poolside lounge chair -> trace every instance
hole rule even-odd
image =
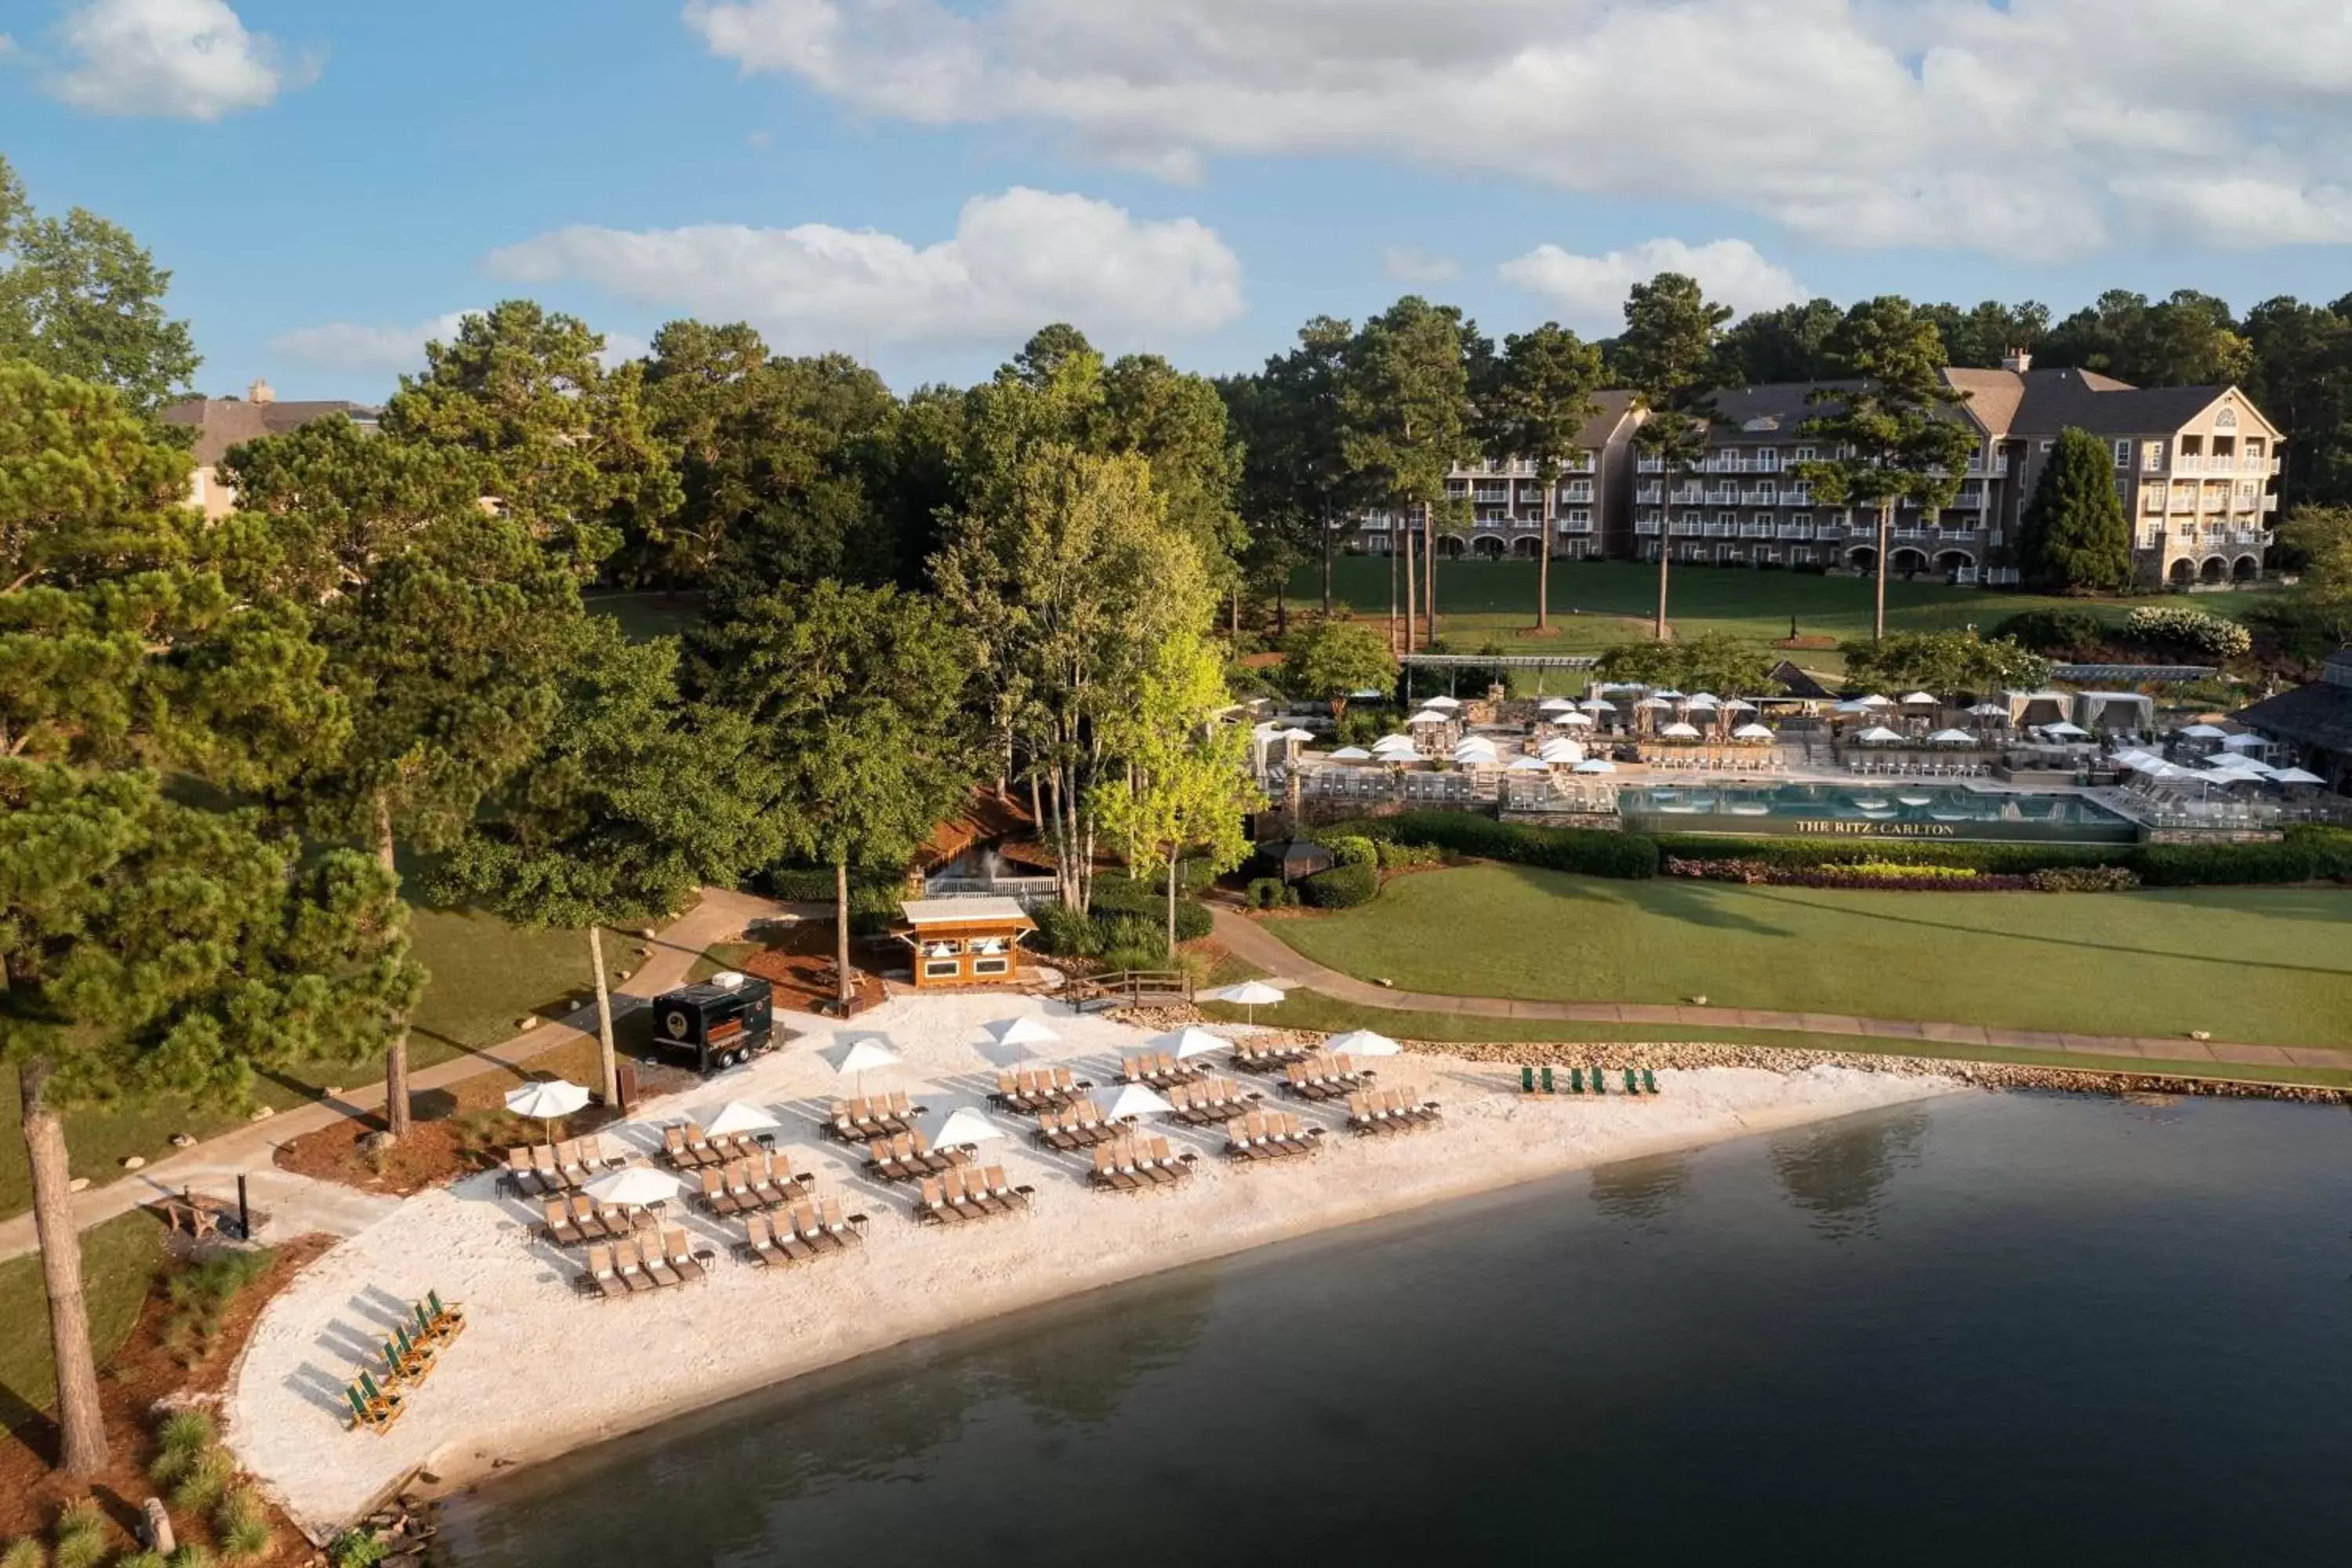
[[[636,1243],[626,1244],[638,1248],[643,1268],[657,1287],[669,1288],[683,1283],[682,1276],[668,1265],[665,1252],[650,1239],[641,1245]]]
[[[1064,1124],[1066,1116],[1075,1123],[1075,1116],[1060,1110],[1046,1110],[1038,1113],[1038,1126],[1034,1135],[1040,1144],[1058,1152],[1073,1152],[1082,1146],[1077,1132]]]
[[[738,1244],[738,1250],[747,1259],[764,1268],[785,1260],[774,1244],[769,1219],[763,1214],[748,1216],[746,1223],[747,1232],[745,1242]]]
[[[524,1197],[537,1196],[547,1190],[533,1164],[531,1151],[527,1147],[516,1147],[506,1151],[503,1182],[517,1195]]]
[[[1129,1169],[1122,1166],[1118,1155],[1119,1145],[1112,1143],[1096,1145],[1093,1153],[1092,1184],[1098,1189],[1129,1194],[1140,1189],[1145,1184]]]
[[[919,1195],[914,1210],[918,1221],[928,1223],[960,1221],[965,1217],[963,1214],[950,1207],[945,1199],[943,1180],[936,1177],[926,1177],[920,1182]]]
[[[568,1204],[561,1200],[547,1200],[542,1206],[543,1223],[541,1236],[555,1246],[566,1247],[580,1245],[586,1239],[570,1212]]]
[[[590,1133],[578,1142],[582,1163],[592,1172],[614,1170],[630,1163],[631,1155],[626,1152],[615,1154],[607,1151],[602,1134]]]
[[[543,1192],[569,1191],[571,1184],[560,1171],[553,1145],[532,1145],[531,1153],[532,1170]]]
[[[633,1239],[614,1243],[613,1249],[613,1258],[614,1270],[623,1286],[631,1293],[649,1293],[659,1289],[658,1283],[645,1270],[639,1258],[635,1243]]]
[[[989,1165],[982,1171],[981,1177],[992,1197],[1013,1211],[1026,1211],[1035,1190],[1027,1184],[1015,1185],[1009,1183],[1002,1165]],[[861,1223],[861,1216],[853,1215],[849,1217],[853,1224]]]
[[[1300,1043],[1284,1040],[1267,1041],[1251,1037],[1235,1043],[1231,1058],[1234,1066],[1241,1069],[1259,1073],[1280,1071],[1292,1063],[1305,1059],[1311,1052],[1309,1047]]]
[[[845,1214],[841,1199],[836,1197],[824,1200],[819,1209],[820,1218],[827,1233],[846,1245],[862,1245],[868,1218],[864,1214]]]
[[[732,1194],[728,1191],[723,1173],[716,1169],[706,1167],[700,1171],[700,1197],[705,1208],[717,1217],[730,1217],[738,1213],[738,1206]]]
[[[666,1228],[661,1232],[664,1256],[668,1265],[686,1282],[698,1281],[708,1277],[709,1261],[715,1261],[715,1254],[708,1249],[698,1251],[691,1247],[687,1234],[682,1228]]]
[[[787,1205],[798,1195],[800,1190],[788,1170],[781,1170],[773,1156],[763,1152],[751,1157],[747,1163],[747,1173],[753,1194],[763,1207],[773,1209]]]
[[[626,1296],[630,1290],[621,1280],[615,1267],[614,1250],[609,1245],[596,1245],[588,1248],[586,1268],[577,1282],[583,1293],[597,1295],[605,1300]]]

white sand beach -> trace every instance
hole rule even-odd
[[[582,1258],[535,1237],[536,1206],[499,1194],[488,1175],[418,1197],[323,1256],[268,1306],[226,1395],[227,1436],[241,1460],[306,1529],[331,1532],[421,1465],[455,1485],[504,1464],[528,1463],[860,1354],[1076,1292],[1318,1230],[1597,1163],[1721,1141],[1957,1090],[1950,1079],[1821,1068],[1792,1075],[1734,1068],[1662,1073],[1657,1100],[1532,1100],[1517,1094],[1516,1068],[1446,1057],[1405,1056],[1379,1062],[1380,1080],[1443,1102],[1443,1125],[1407,1136],[1351,1138],[1339,1109],[1285,1105],[1333,1131],[1313,1158],[1234,1167],[1222,1157],[1223,1130],[1152,1127],[1202,1157],[1182,1188],[1129,1195],[1091,1191],[1084,1158],[1045,1152],[1025,1135],[1033,1121],[991,1111],[1013,1138],[984,1146],[983,1157],[1036,1192],[1029,1213],[982,1223],[921,1227],[909,1215],[908,1193],[866,1178],[855,1150],[820,1139],[814,1118],[847,1089],[817,1057],[834,1037],[820,1031],[607,1131],[606,1141],[651,1152],[661,1124],[737,1100],[764,1106],[784,1122],[775,1146],[871,1222],[863,1248],[792,1269],[761,1269],[733,1256],[743,1227],[674,1204],[689,1234],[721,1255],[707,1282],[607,1303],[574,1293]],[[867,1077],[866,1089],[906,1089],[932,1110],[983,1102],[1000,1068],[1067,1061],[1107,1090],[1146,1032],[1026,996],[901,997],[860,1019],[851,1033],[886,1032],[905,1064]],[[342,1391],[395,1314],[433,1288],[469,1322],[388,1434],[349,1431]],[[1063,1037],[1055,1046],[1000,1048],[983,1026],[1019,1016],[1039,1016]]]

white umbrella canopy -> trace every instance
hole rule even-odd
[[[1956,729],[1945,729],[1934,732],[1928,738],[1931,742],[1942,744],[1970,744],[1976,738],[1967,731]]]
[[[1616,710],[1616,706],[1612,701],[1593,695],[1582,700],[1579,705],[1581,710],[1596,712],[1612,712]]]
[[[1425,709],[1415,713],[1405,721],[1408,726],[1443,725],[1452,721],[1451,716],[1442,711],[1433,711]]]
[[[1168,1053],[1181,1061],[1231,1048],[1231,1041],[1196,1026],[1188,1026],[1182,1029],[1156,1037],[1147,1043],[1151,1049]],[[1231,1005],[1250,1006],[1273,1004],[1237,1002]],[[1284,994],[1276,990],[1275,1000],[1279,1001]]]
[[[1057,1042],[1061,1037],[1058,1033],[1042,1021],[1033,1016],[1024,1016],[1001,1022],[990,1026],[990,1031],[998,1045],[1006,1046],[1045,1044]]]
[[[1685,700],[1685,707],[1696,710],[1712,710],[1720,708],[1722,704],[1721,700],[1710,693],[1701,692],[1692,696]]]
[[[1884,726],[1874,726],[1862,731],[1856,738],[1859,742],[1866,743],[1883,743],[1898,742],[1904,739],[1900,733]]]
[[[1833,712],[1848,714],[1858,714],[1869,711],[1868,706],[1858,700],[1848,700],[1836,702],[1832,709]]]
[[[1571,772],[1581,774],[1598,774],[1613,773],[1618,771],[1616,764],[1608,759],[1592,758],[1574,765]]]
[[[1391,752],[1417,752],[1417,746],[1410,737],[1402,735],[1382,736],[1373,743],[1372,751],[1376,753]]]
[[[2262,747],[2265,742],[2260,735],[2249,732],[2239,732],[2227,735],[2222,742],[2225,747],[2236,750],[2248,750]]]
[[[853,1076],[898,1064],[902,1059],[885,1036],[867,1034],[838,1041],[817,1053],[839,1076]]]
[[[1350,746],[1340,748],[1329,753],[1329,760],[1337,762],[1350,762],[1370,760],[1372,753],[1361,748]]]
[[[1591,716],[1580,711],[1572,710],[1561,716],[1559,722],[1567,726],[1573,727],[1591,727],[1595,721]]]
[[[1903,706],[1933,706],[1937,704],[1938,699],[1924,691],[1914,691],[1898,700]]]
[[[1721,705],[1723,711],[1759,711],[1757,703],[1738,698],[1724,700]]]
[[[2062,721],[2042,727],[2046,734],[2068,738],[2079,738],[2087,737],[2089,731],[2069,721]]]
[[[1493,743],[1485,742],[1468,742],[1458,745],[1452,753],[1454,762],[1470,764],[1486,763],[1490,764],[1499,762],[1499,752]]]
[[[2318,775],[2299,767],[2291,767],[2275,773],[2273,776],[2273,782],[2284,785],[2310,785],[2325,784],[2325,780]]]
[[[1520,773],[1549,773],[1550,763],[1540,757],[1523,756],[1512,761],[1506,771]]]
[[[1680,739],[1694,739],[1698,737],[1699,730],[1690,723],[1678,721],[1664,726],[1660,732],[1663,736]]]
[[[1775,738],[1775,731],[1766,725],[1759,722],[1750,722],[1739,726],[1733,731],[1734,738],[1745,740],[1770,740]]]
[[[1545,742],[1539,751],[1539,756],[1546,763],[1574,763],[1583,760],[1585,754],[1584,748],[1578,742],[1562,739],[1556,739]]]
[[[1673,700],[1654,694],[1637,700],[1633,705],[1637,710],[1654,710],[1671,709],[1674,705]]]
[[[1440,696],[1426,700],[1423,705],[1425,709],[1449,710],[1458,709],[1461,705],[1459,700],[1450,696]]]
[[[1201,994],[1205,1000],[1236,1005],[1251,1006],[1277,1005],[1284,1000],[1287,992],[1263,981],[1251,980]],[[1192,1033],[1206,1033],[1194,1029]]]
[[[925,1134],[932,1147],[943,1149],[1004,1139],[1009,1135],[982,1111],[972,1106],[961,1106],[933,1119]]]
[[[1104,1114],[1106,1119],[1114,1121],[1170,1113],[1173,1109],[1170,1102],[1147,1086],[1140,1084],[1128,1084],[1121,1088]]]
[[[1679,700],[1685,695],[1677,689],[1669,688],[1660,689],[1654,692],[1654,696],[1664,699]]]
[[[669,1201],[680,1193],[683,1184],[677,1176],[651,1165],[632,1165],[589,1181],[581,1191],[598,1204],[614,1206],[641,1207]]]
[[[2009,718],[2009,710],[2001,704],[1987,701],[1971,706],[1968,710],[1970,715],[1982,718]]]
[[[1877,708],[1894,705],[1890,700],[1882,695],[1869,694],[1856,700],[1860,706],[1865,708]]]
[[[1273,738],[1286,741],[1301,742],[1310,741],[1316,738],[1313,732],[1295,727],[1281,731]]]
[[[586,1088],[561,1079],[530,1082],[505,1095],[505,1108],[516,1114],[544,1121],[567,1117],[577,1112],[587,1104],[590,1095]]]
[[[1375,1031],[1358,1029],[1329,1037],[1325,1043],[1325,1049],[1331,1054],[1365,1058],[1392,1057],[1401,1054],[1402,1047],[1397,1041]]]
[[[1573,700],[1563,698],[1553,698],[1539,704],[1538,712],[1556,713],[1571,712],[1575,710],[1576,705]]]
[[[2182,729],[2179,733],[2194,739],[2226,739],[2227,732],[2213,725],[2205,723],[2196,723]]]
[[[774,1130],[781,1125],[777,1118],[759,1107],[740,1101],[730,1101],[701,1123],[708,1135],[728,1137]]]

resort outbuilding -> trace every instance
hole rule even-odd
[[[902,905],[903,919],[893,931],[912,949],[912,983],[919,988],[1006,984],[1016,975],[1020,940],[1036,927],[1016,900],[1007,897],[961,897],[907,900]]]
[[[2298,769],[2324,782],[2335,791],[2352,795],[2352,647],[2331,654],[2324,662],[2318,680],[2260,701],[2236,713],[2235,719],[2281,748]]]

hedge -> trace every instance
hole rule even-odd
[[[1467,813],[1412,812],[1347,823],[1343,831],[1367,837],[1441,847],[1459,854],[1621,879],[1647,879],[1658,874],[1660,858],[1657,842],[1643,835],[1601,830],[1551,828],[1506,823]]]
[[[1924,842],[1867,838],[1751,838],[1695,835],[1661,835],[1656,840],[1664,855],[1674,859],[1752,861],[1787,869],[1802,869],[1869,861],[1959,868],[1991,875],[2020,876],[2048,868],[2127,864],[2135,845],[2105,847],[2052,844],[1987,842]]]
[[[1370,901],[1379,891],[1380,879],[1376,865],[1339,865],[1306,878],[1297,885],[1304,902],[1309,906],[1323,909],[1342,909],[1355,907]]]

